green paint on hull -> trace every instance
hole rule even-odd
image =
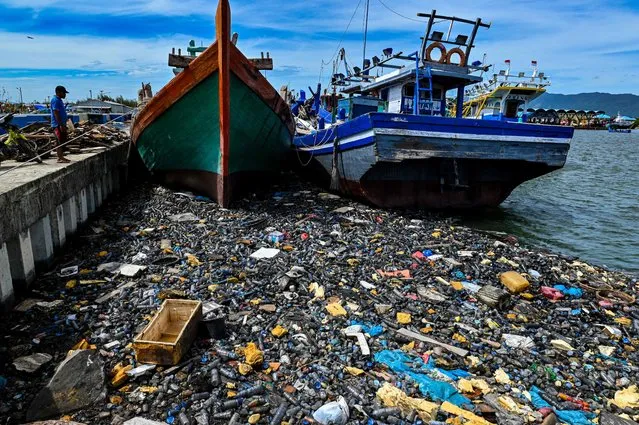
[[[190,170],[220,173],[218,78],[217,73],[208,77],[179,100],[145,129],[139,137],[136,144],[142,158],[148,169],[153,171]],[[279,171],[290,146],[291,136],[286,126],[274,112],[251,90],[236,76],[232,74],[230,91],[231,95],[231,115],[229,173],[249,172]]]
[[[232,74],[230,91],[231,95],[230,109],[231,113],[230,140],[230,155],[229,173],[243,171],[280,171],[284,160],[290,149],[292,137],[287,127],[275,113],[251,90],[236,76]]]
[[[152,171],[167,170],[193,170],[218,172],[219,166],[219,108],[217,92],[218,88],[218,77],[217,73],[208,77],[179,100],[145,129],[139,137],[136,143],[137,148],[147,168]]]

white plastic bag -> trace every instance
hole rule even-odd
[[[345,425],[349,418],[350,413],[349,408],[343,396],[339,396],[337,401],[330,402],[322,406],[314,412],[313,417],[316,421],[323,425]]]

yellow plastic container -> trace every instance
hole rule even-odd
[[[507,287],[510,292],[515,293],[520,293],[526,290],[530,285],[527,279],[518,273],[514,271],[511,271],[500,274],[500,280],[503,285]]]

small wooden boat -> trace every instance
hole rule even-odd
[[[241,53],[231,40],[231,13],[228,0],[219,0],[216,18],[216,41],[186,65],[184,69],[145,105],[135,119],[131,130],[132,140],[147,168],[165,184],[190,190],[210,197],[225,207],[240,194],[280,170],[288,154],[295,126],[289,107],[252,62]]]

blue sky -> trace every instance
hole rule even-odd
[[[69,100],[88,97],[89,90],[134,98],[141,82],[151,82],[155,92],[173,77],[167,63],[167,54],[173,46],[185,48],[191,38],[206,45],[213,41],[216,0],[112,0],[105,2],[90,0],[0,0],[0,98],[19,100],[17,87],[21,87],[25,101],[44,99],[58,83],[70,90]],[[597,91],[639,94],[639,0],[614,2],[599,0],[524,1],[478,0],[433,1],[415,0],[370,0],[369,55],[378,54],[387,46],[407,53],[417,50],[425,25],[415,14],[437,9],[439,13],[491,21],[492,28],[479,30],[473,61],[487,54],[487,63],[502,64],[504,59],[511,59],[514,69],[528,70],[532,59],[538,60],[540,67],[552,80],[551,93],[573,93]],[[275,70],[265,73],[276,89],[285,84],[297,89],[316,84],[320,75],[322,59],[329,61],[341,39],[352,64],[362,61],[363,0],[294,1],[290,0],[231,0],[233,29],[240,34],[238,46],[248,57],[259,56],[261,51],[269,51],[275,62]],[[357,7],[349,32],[343,32]],[[324,69],[324,78],[331,71]]]

